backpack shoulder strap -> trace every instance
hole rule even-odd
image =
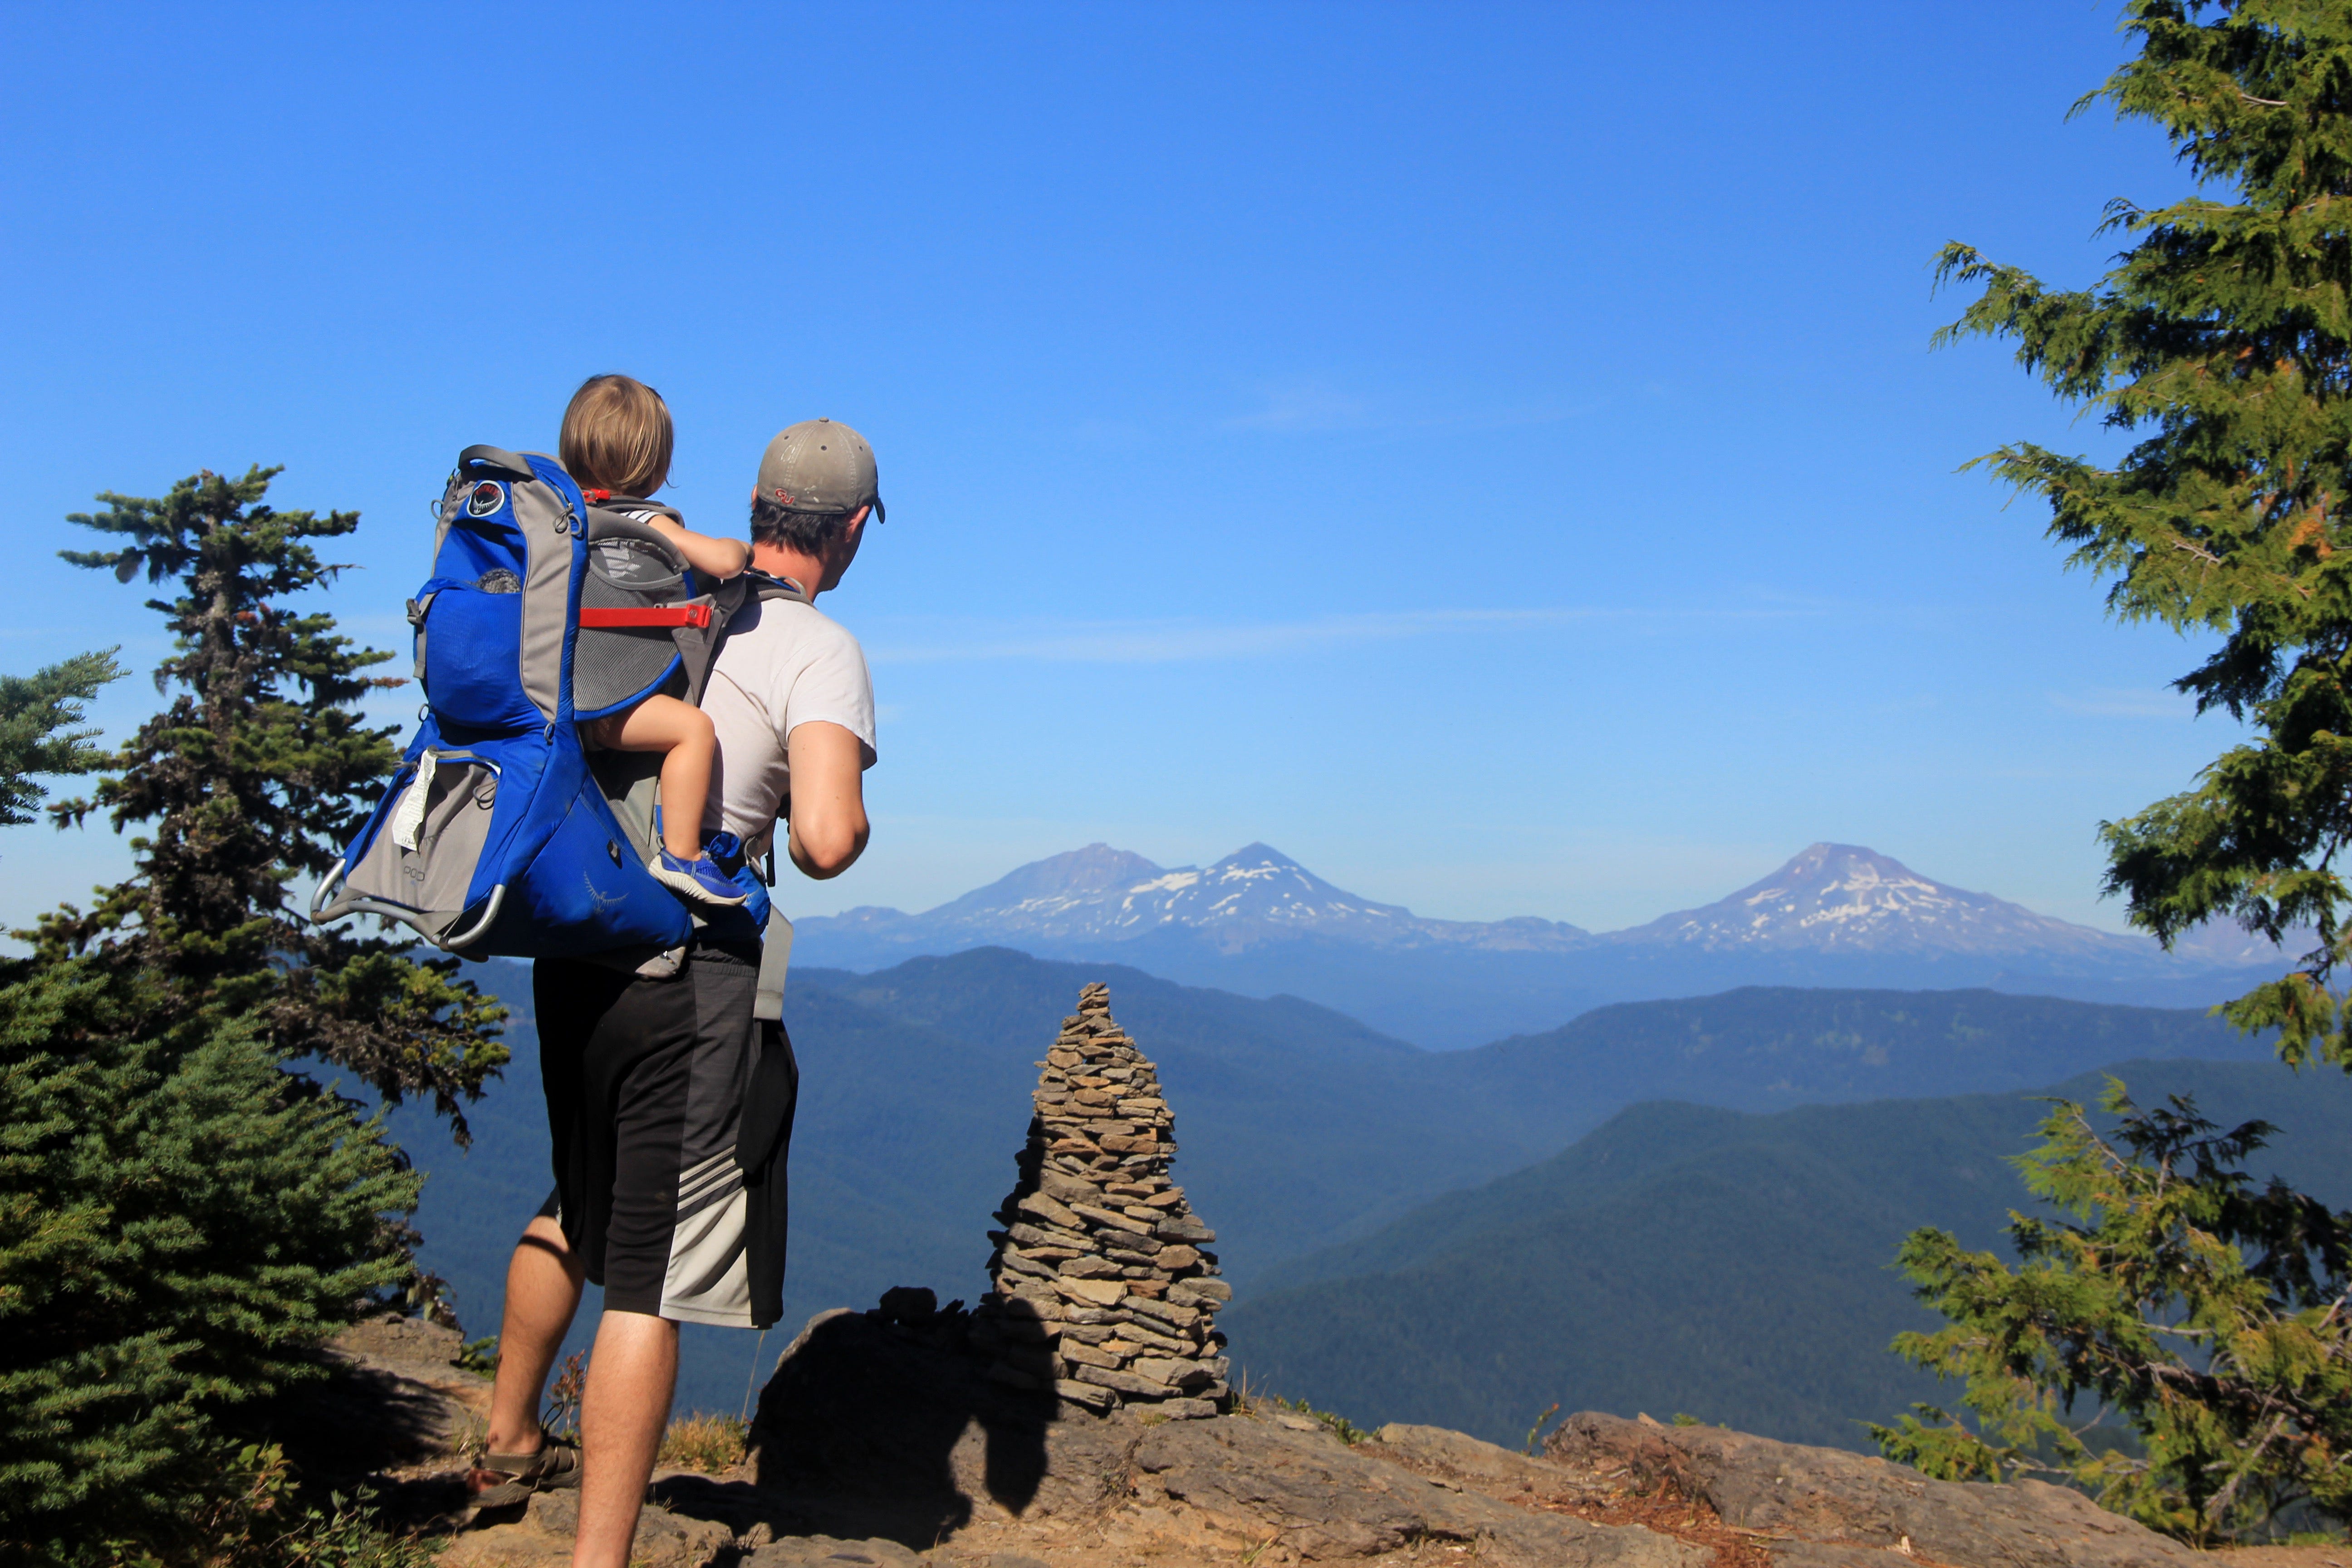
[[[747,607],[774,598],[807,603],[807,595],[798,583],[751,569],[722,583],[713,589],[711,624],[706,628],[680,627],[675,635],[684,658],[688,685],[687,700],[698,705],[711,670],[731,626],[740,618]]]
[[[764,931],[755,994],[754,1017],[765,1022],[782,1022],[782,1006],[793,943],[793,927],[772,891],[769,917]],[[721,595],[732,595],[730,618],[745,605],[775,599],[809,603],[806,592],[800,583],[749,569],[721,587]],[[714,627],[712,663],[725,637],[729,622],[721,619]],[[772,847],[770,864],[772,872],[774,852]]]
[[[739,589],[741,604],[773,599],[785,599],[803,603],[809,602],[806,591],[797,580],[778,577],[751,567],[730,581],[723,587]]]

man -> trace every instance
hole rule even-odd
[[[739,912],[701,927],[677,977],[655,980],[583,960],[539,960],[533,987],[559,1191],[526,1229],[510,1263],[486,1461],[499,1481],[479,1494],[485,1506],[519,1501],[541,1487],[582,1486],[574,1568],[624,1568],[674,1391],[679,1321],[765,1328],[781,1313],[786,1152],[798,1078],[782,1025],[754,1016],[761,958],[754,922]],[[855,561],[867,519],[882,520],[873,454],[856,431],[824,419],[788,427],[765,450],[751,510],[751,567],[789,589],[747,599],[730,620],[701,701],[716,732],[718,757],[704,831],[732,831],[757,856],[786,817],[788,858],[807,877],[831,879],[856,860],[867,839],[861,773],[876,760],[873,699],[863,655],[852,635],[813,608]],[[545,1380],[579,1303],[583,1279],[606,1289],[582,1408],[582,1450],[545,1437],[538,1415]]]

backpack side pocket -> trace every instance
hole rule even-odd
[[[438,722],[487,731],[511,732],[538,728],[542,717],[517,679],[521,658],[523,597],[519,592],[488,592],[466,584],[441,585],[424,605],[418,631],[419,661],[426,698]]]

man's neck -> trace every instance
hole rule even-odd
[[[752,551],[751,568],[773,577],[789,579],[799,584],[812,604],[823,590],[824,564],[817,558],[782,545],[754,542]]]

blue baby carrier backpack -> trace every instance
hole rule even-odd
[[[574,725],[624,710],[658,691],[698,701],[730,616],[751,597],[803,597],[794,585],[749,574],[714,589],[699,583],[671,543],[625,511],[668,510],[646,500],[591,500],[553,458],[476,445],[462,452],[438,510],[433,574],[408,605],[425,708],[391,788],[311,900],[314,921],[367,912],[405,923],[436,946],[466,958],[610,955],[624,962],[682,952],[698,922],[681,900],[646,869],[658,847],[653,815],[658,755],[583,752]],[[754,892],[749,911],[729,911],[744,936],[758,936],[768,901],[754,872],[720,861]]]

